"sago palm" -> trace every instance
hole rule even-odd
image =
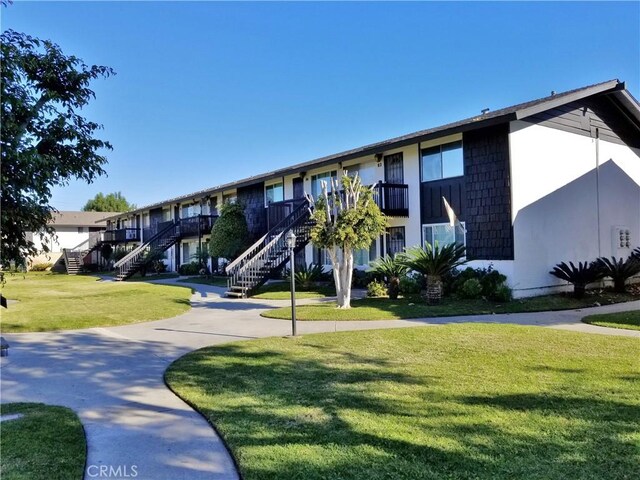
[[[409,269],[401,260],[403,258],[399,255],[388,255],[370,263],[374,273],[378,273],[386,279],[388,287],[388,294],[391,299],[397,299],[399,292],[400,282],[400,278],[405,276]]]
[[[615,257],[608,258],[604,257],[598,258],[596,261],[596,265],[600,270],[601,275],[604,277],[610,277],[614,283],[614,291],[620,293],[624,293],[626,280],[639,273],[640,273],[640,260],[632,254],[625,261],[621,258],[616,259]]]
[[[570,261],[568,265],[564,262],[557,264],[549,274],[573,284],[574,286],[574,298],[581,298],[584,296],[586,285],[594,282],[602,278],[602,271],[595,262],[583,262],[578,262],[577,266]]]
[[[463,245],[452,243],[440,247],[437,241],[433,246],[427,242],[424,247],[417,246],[407,249],[406,253],[401,257],[401,263],[410,269],[427,276],[427,296],[429,303],[439,303],[442,297],[442,276],[447,274],[457,267],[466,263],[465,254],[465,248]]]

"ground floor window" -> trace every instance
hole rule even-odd
[[[187,263],[190,261],[190,257],[192,252],[190,250],[190,244],[188,243],[183,243],[182,246],[182,263]]]
[[[437,241],[440,246],[447,244],[456,243],[465,246],[466,242],[464,230],[464,222],[461,222],[461,226],[453,227],[448,223],[423,225],[423,242],[432,244],[433,246]]]
[[[391,227],[387,229],[386,246],[386,255],[392,256],[403,252],[406,246],[405,227]]]
[[[373,241],[369,248],[354,250],[354,266],[366,266],[377,257],[377,242]],[[313,249],[313,263],[321,265],[331,265],[331,261],[326,249],[322,249],[315,247]]]

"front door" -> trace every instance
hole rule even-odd
[[[303,178],[298,177],[293,179],[293,198],[296,199],[300,198],[304,198],[304,191]]]
[[[403,153],[399,152],[391,155],[384,156],[385,182],[392,184],[404,184],[403,157]]]

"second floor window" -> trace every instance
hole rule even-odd
[[[463,150],[462,141],[458,141],[437,146],[422,150],[421,154],[422,160],[422,182],[438,180],[446,178],[461,176],[464,174],[463,163]]]
[[[311,193],[314,199],[317,199],[322,192],[321,182],[326,181],[328,185],[328,191],[331,191],[331,178],[337,178],[337,171],[334,170],[311,176]]]
[[[270,185],[265,187],[265,200],[267,205],[271,203],[283,201],[284,199],[284,192],[283,183],[278,183]]]

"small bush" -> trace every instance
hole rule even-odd
[[[496,302],[503,303],[510,302],[513,298],[512,290],[506,283],[502,283],[496,287],[495,291],[491,299]]]
[[[367,296],[372,297],[383,297],[387,295],[387,288],[384,282],[378,280],[374,280],[367,285]]]
[[[403,295],[419,294],[421,290],[423,281],[421,277],[417,276],[407,276],[400,277],[400,293]]]
[[[200,266],[197,262],[191,262],[187,264],[180,265],[178,269],[178,273],[181,275],[185,275],[189,276],[194,275],[198,275],[201,267]]]
[[[31,271],[45,271],[51,268],[52,267],[52,263],[38,263],[31,266]]]
[[[354,268],[352,278],[352,288],[367,288],[369,283],[375,280],[383,281],[382,276],[374,272],[370,271],[365,271]]]
[[[463,283],[458,293],[460,297],[467,299],[476,299],[481,298],[483,292],[483,288],[480,281],[476,278],[470,278]]]
[[[296,285],[302,290],[309,290],[315,287],[320,282],[326,281],[327,277],[322,266],[321,265],[310,263],[312,264],[297,267],[294,274]],[[290,281],[290,271],[287,271],[285,278],[286,280]]]

